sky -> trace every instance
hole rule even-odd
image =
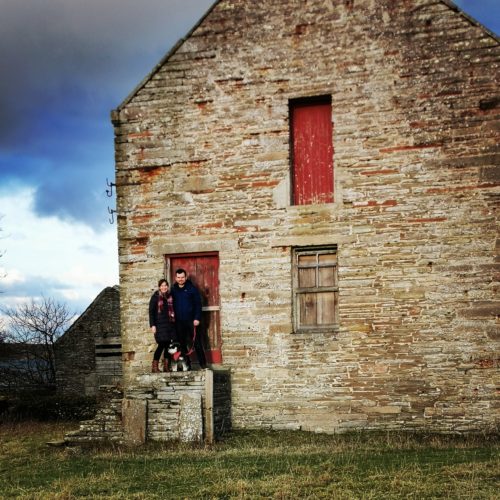
[[[118,284],[118,266],[116,224],[111,224],[108,209],[115,208],[115,198],[106,196],[107,182],[114,182],[114,146],[110,112],[124,100],[180,38],[184,37],[212,5],[212,0],[23,0],[0,0],[0,305],[13,306],[28,299],[45,296],[67,304],[71,311],[81,314],[104,287]],[[496,34],[500,34],[500,0],[461,0],[454,3]]]

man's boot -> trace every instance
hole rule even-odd
[[[153,360],[152,365],[152,373],[158,373],[160,372],[159,367],[159,362],[157,360]]]
[[[168,359],[164,359],[163,362],[163,372],[168,372],[169,370],[169,364]]]

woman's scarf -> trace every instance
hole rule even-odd
[[[169,322],[175,322],[175,316],[173,304],[173,299],[171,295],[168,295],[167,301],[168,311],[168,316]]]
[[[162,293],[158,293],[158,312],[159,314],[163,311],[165,298],[166,299],[167,305],[168,318],[169,322],[175,322],[175,315],[173,305],[173,299],[171,295],[169,293],[166,297]]]

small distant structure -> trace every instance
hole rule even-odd
[[[17,394],[24,391],[43,390],[52,389],[48,367],[46,347],[41,344],[28,344],[20,342],[16,343],[0,343],[0,395],[13,394]]]
[[[56,364],[56,384],[58,392],[65,395],[75,395],[96,396],[101,385],[119,385],[122,377],[120,320],[120,292],[118,286],[104,288],[84,312],[56,342],[54,347]]]

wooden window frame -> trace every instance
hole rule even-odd
[[[293,290],[293,311],[294,333],[314,333],[337,332],[339,329],[339,298],[338,275],[338,250],[336,244],[331,246],[311,247],[297,247],[292,249]],[[331,313],[333,317],[333,321],[321,325],[317,320],[315,325],[305,324],[301,317],[302,313],[301,304],[307,293],[309,298],[314,297],[316,301],[314,306],[316,317],[320,313],[318,303],[319,294],[326,293],[333,294],[334,305]],[[315,279],[314,286],[299,286],[299,274],[301,270],[308,270],[314,270]],[[323,286],[321,285],[320,269],[332,268],[333,283]],[[315,257],[315,262],[306,264],[300,263],[300,256]],[[335,258],[322,265],[320,256],[333,256]]]

